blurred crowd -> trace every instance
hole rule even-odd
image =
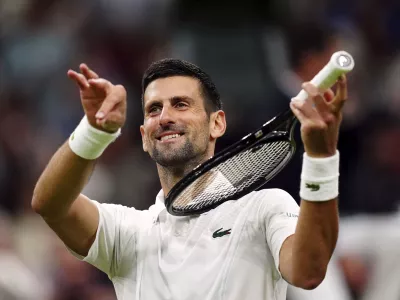
[[[74,259],[57,238],[32,211],[30,205],[34,185],[52,155],[74,129],[83,115],[77,86],[65,76],[68,69],[78,70],[79,64],[85,62],[102,77],[125,86],[128,92],[128,120],[122,135],[102,156],[84,193],[93,199],[146,209],[152,204],[160,188],[155,165],[142,150],[139,127],[143,120],[141,104],[141,75],[152,61],[167,57],[181,58],[196,63],[212,76],[221,93],[228,122],[228,132],[217,145],[219,151],[288,107],[289,99],[296,95],[303,81],[310,80],[336,50],[346,50],[355,57],[356,69],[348,76],[349,92],[339,144],[341,159],[340,191],[341,231],[335,260],[351,299],[400,299],[400,268],[396,259],[400,236],[396,230],[399,222],[400,146],[400,51],[400,2],[393,0],[320,0],[250,0],[244,1],[174,0],[0,0],[0,300],[46,300],[115,299],[115,294],[107,278],[92,267]],[[297,201],[300,178],[302,147],[297,128],[298,151],[290,165],[264,187],[285,188]],[[383,290],[390,294],[382,297]]]

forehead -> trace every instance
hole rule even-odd
[[[151,101],[161,101],[170,99],[174,97],[181,96],[186,96],[191,98],[196,99],[200,97],[200,85],[199,81],[195,78],[184,76],[171,76],[173,77],[161,78],[157,79],[151,82],[147,87],[143,96],[144,98],[144,103]]]

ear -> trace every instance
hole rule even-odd
[[[148,152],[147,147],[147,140],[145,134],[145,130],[143,125],[140,126],[140,131],[142,138],[142,144],[144,152]]]
[[[225,133],[226,129],[226,120],[224,111],[220,110],[216,112],[211,113],[210,120],[210,135],[212,139],[216,139],[220,137]]]

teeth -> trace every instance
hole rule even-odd
[[[172,139],[172,138],[176,138],[180,136],[180,134],[171,134],[173,135],[169,135],[161,137],[161,141]]]

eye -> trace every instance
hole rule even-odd
[[[153,105],[155,106],[151,106],[148,111],[148,112],[150,115],[154,115],[160,112],[162,108],[160,107],[162,106]]]
[[[186,103],[182,101],[178,102],[175,104],[175,107],[180,108],[184,108],[188,106],[187,103]]]

